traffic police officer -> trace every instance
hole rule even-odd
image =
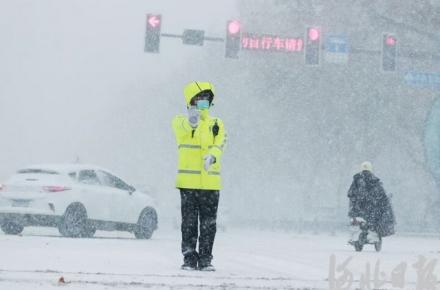
[[[178,149],[178,169],[176,187],[180,190],[182,222],[181,226],[182,236],[182,253],[184,257],[184,263],[181,269],[188,270],[216,271],[211,262],[213,245],[216,232],[216,221],[219,198],[219,191],[221,187],[221,160],[227,137],[222,120],[209,114],[209,110],[212,105],[215,91],[213,85],[208,82],[190,82],[184,89],[184,94],[187,106],[187,115],[178,115],[174,117],[172,125],[176,138]],[[197,239],[199,243],[198,253],[196,249]],[[200,219],[200,235],[198,238],[199,221]]]

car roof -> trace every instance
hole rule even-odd
[[[72,163],[74,164],[36,164],[24,167],[19,170],[38,169],[46,170],[55,171],[62,173],[66,173],[75,171],[88,170],[102,170],[111,173],[109,170],[102,168],[98,166],[87,164],[78,164]]]

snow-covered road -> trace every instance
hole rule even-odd
[[[329,289],[330,257],[334,254],[336,267],[352,256],[345,269],[353,274],[354,280],[351,289],[359,288],[359,279],[369,263],[371,268],[371,280],[374,280],[375,267],[386,274],[386,282],[382,288],[393,288],[391,284],[391,272],[401,263],[406,263],[407,267],[403,274],[405,289],[416,288],[417,272],[413,265],[423,256],[427,259],[425,264],[440,257],[440,242],[438,238],[407,237],[397,236],[385,239],[382,253],[376,253],[371,245],[358,254],[346,244],[347,236],[342,234],[334,236],[326,235],[303,235],[265,231],[233,230],[218,233],[214,250],[214,264],[218,270],[213,273],[180,271],[181,259],[179,248],[179,231],[159,230],[150,241],[136,240],[130,234],[101,232],[94,239],[72,239],[60,237],[55,229],[26,228],[22,236],[7,236],[0,233],[0,289],[57,289],[61,287],[71,289],[134,289],[139,288],[162,289],[281,289],[310,288]],[[336,279],[341,277],[342,271],[334,271]],[[440,265],[433,271],[440,278]],[[64,277],[65,283],[58,283],[59,277]]]

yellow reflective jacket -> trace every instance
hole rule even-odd
[[[178,115],[174,117],[172,125],[176,138],[178,149],[178,170],[176,182],[176,188],[215,190],[221,190],[221,160],[227,137],[224,126],[223,121],[218,118],[210,117],[208,110],[201,111],[201,117],[197,128],[193,129],[190,125],[186,115]],[[214,91],[212,84],[205,82],[194,82],[187,85],[184,90],[184,93],[187,105],[189,105],[191,98],[201,91],[208,90]],[[204,161],[203,157],[209,154],[213,155],[216,160],[206,172],[204,168]],[[217,136],[215,133],[217,127],[218,129]]]
[[[226,138],[226,134],[222,120],[218,118],[214,118],[206,114],[200,121],[198,126],[195,130],[190,126],[187,116],[181,115],[177,115],[173,120],[172,125],[175,133],[178,149],[178,170],[176,184],[177,188],[201,189],[212,190],[221,190],[221,157],[225,146]],[[216,162],[205,172],[203,157],[208,154],[215,156]],[[217,123],[218,129],[218,135],[214,137],[213,129]]]

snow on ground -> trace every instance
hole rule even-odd
[[[333,253],[338,265],[352,257],[345,269],[353,273],[354,280],[351,289],[359,288],[359,279],[365,271],[366,263],[370,263],[373,281],[376,262],[379,261],[380,271],[386,272],[386,284],[381,288],[392,288],[390,272],[400,263],[407,263],[405,289],[415,288],[417,279],[416,270],[413,265],[422,256],[430,260],[440,258],[440,244],[438,238],[408,237],[396,236],[385,239],[382,252],[377,254],[371,245],[366,247],[360,254],[346,244],[347,234],[338,234],[334,236],[326,234],[316,235],[244,230],[236,229],[218,233],[214,250],[214,261],[217,271],[213,273],[183,271],[179,269],[181,263],[179,231],[161,230],[157,231],[152,240],[137,240],[127,233],[98,232],[97,237],[90,239],[73,239],[60,237],[55,229],[26,228],[22,236],[9,236],[0,234],[0,289],[138,289],[142,288],[157,289],[284,289],[307,288],[330,289],[329,279],[330,257]],[[440,266],[435,268],[434,273],[440,278]],[[340,277],[342,272],[335,270],[335,278]],[[64,277],[66,283],[58,283],[59,277]]]

